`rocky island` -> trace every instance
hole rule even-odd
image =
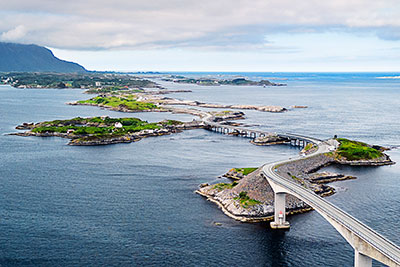
[[[107,117],[99,117],[83,118],[79,117],[67,120],[59,120],[36,123],[25,123],[16,127],[16,129],[23,130],[29,130],[22,133],[16,133],[13,135],[26,136],[30,136],[47,137],[54,136],[71,139],[68,145],[78,145],[82,146],[95,145],[106,145],[110,144],[135,142],[147,137],[165,135],[180,132],[184,130],[199,128],[205,127],[201,121],[184,122],[173,120],[167,120],[156,123],[149,123],[136,118],[111,118]]]
[[[335,193],[335,189],[327,184],[332,182],[353,179],[357,177],[347,175],[328,172],[317,172],[320,168],[333,164],[360,165],[378,166],[394,164],[384,152],[385,148],[342,138],[337,138],[329,141],[336,144],[337,149],[331,152],[304,158],[280,165],[276,166],[276,171],[282,176],[288,179],[291,179],[319,195],[323,197],[329,196]],[[237,220],[244,222],[250,222],[269,221],[273,220],[274,208],[274,192],[266,179],[261,173],[261,168],[233,168],[223,176],[235,180],[233,183],[202,184],[196,192],[219,206],[226,215]],[[289,215],[306,212],[312,210],[309,206],[302,201],[290,195],[286,195],[286,208]],[[315,149],[314,145],[309,144],[300,153],[304,154]]]
[[[187,78],[183,76],[178,76],[175,75],[161,79],[164,81],[167,81],[176,83],[189,84],[195,84],[205,86],[218,86],[223,85],[246,86],[286,86],[286,84],[277,83],[271,82],[267,80],[253,81],[246,78],[222,79],[224,80],[212,78]]]
[[[111,109],[116,111],[129,112],[173,112],[176,110],[171,106],[187,106],[207,108],[230,109],[251,110],[255,110],[263,112],[269,112],[278,113],[287,111],[286,108],[278,106],[267,106],[245,105],[234,105],[212,104],[189,100],[181,100],[153,94],[145,92],[146,93],[121,93],[117,95],[113,94],[101,94],[91,99],[67,103],[71,105],[88,105]]]
[[[135,118],[111,118],[106,115],[101,117],[96,117],[84,118],[78,117],[66,120],[58,120],[35,123],[23,123],[15,128],[19,130],[27,130],[24,132],[13,133],[10,135],[26,136],[49,137],[55,136],[70,139],[69,145],[83,145],[87,146],[94,145],[104,145],[122,143],[129,143],[141,140],[142,138],[158,136],[171,134],[193,129],[206,128],[204,121],[194,119],[191,121],[185,122],[174,120],[166,120],[155,123],[151,123]],[[241,112],[227,111],[206,113],[198,111],[183,110],[180,112],[196,115],[200,117],[211,116],[216,121],[226,121],[239,119],[243,119],[244,114]],[[142,104],[135,104],[146,110],[145,108],[154,109],[154,106],[139,106]]]
[[[169,120],[162,121],[155,123],[149,123],[136,118],[121,118],[99,117],[83,118],[79,117],[67,120],[59,120],[35,123],[25,123],[16,127],[20,130],[27,130],[14,134],[21,136],[35,136],[42,137],[55,136],[70,139],[68,145],[103,145],[135,142],[147,137],[177,133],[184,130],[201,128],[212,129],[211,125],[235,127],[240,124],[231,121],[244,118],[244,113],[232,109],[247,110],[245,109],[267,112],[284,112],[288,109],[277,106],[227,105],[206,103],[190,100],[181,100],[163,96],[164,94],[173,93],[148,81],[140,81],[126,75],[127,80],[121,79],[120,82],[125,81],[127,85],[111,82],[99,87],[90,85],[87,93],[98,95],[89,99],[68,103],[72,105],[90,105],[122,112],[167,112],[191,114],[201,119],[188,122]],[[335,194],[335,189],[326,183],[356,178],[351,176],[326,172],[316,172],[321,168],[330,164],[363,165],[376,166],[394,164],[384,152],[384,148],[342,138],[328,140],[336,149],[327,153],[319,154],[312,156],[318,149],[318,145],[310,143],[304,146],[300,153],[305,157],[276,166],[276,171],[282,176],[294,181],[323,197]],[[230,183],[204,184],[196,192],[217,204],[229,216],[238,220],[246,222],[268,221],[272,219],[274,196],[273,190],[261,172],[261,168],[234,168],[223,176],[236,180]],[[255,145],[265,145],[286,144],[290,141],[287,137],[274,133],[266,133],[250,141]],[[288,214],[302,213],[311,210],[309,206],[295,197],[287,195],[287,208]],[[264,82],[252,82],[244,79],[237,79],[228,82],[211,80],[214,85],[234,84],[239,85],[267,85],[278,86]],[[221,109],[230,109],[230,110],[206,112],[193,107]],[[180,79],[174,82],[189,83],[198,83],[198,81]],[[147,91],[139,85],[157,88],[159,91]],[[18,85],[17,81],[13,78],[7,78],[14,86]],[[247,136],[234,131],[228,134]],[[292,106],[292,108],[306,108],[306,106]],[[203,81],[199,84],[206,85],[208,81]],[[24,86],[34,86],[26,82]],[[181,92],[191,92],[186,89]]]

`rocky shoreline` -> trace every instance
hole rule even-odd
[[[370,160],[363,160],[351,161],[343,159],[337,159],[336,158],[335,163],[343,165],[358,166],[377,166],[392,165],[396,163],[392,161],[388,155],[385,154],[381,157],[376,159]]]
[[[262,87],[271,86],[286,86],[286,84],[278,83],[271,82],[268,80],[253,81],[243,77],[239,78],[229,79],[222,79],[224,80],[213,78],[189,78],[181,76],[171,75],[173,76],[161,78],[164,81],[185,84],[195,84],[203,86],[218,86],[222,85],[243,86],[264,86]]]
[[[204,197],[209,201],[214,203],[221,209],[224,214],[231,218],[241,222],[250,223],[268,222],[273,221],[274,217],[273,214],[265,216],[258,217],[244,216],[238,216],[229,211],[223,204],[212,195],[210,195],[199,190],[197,190],[194,192]],[[299,214],[311,211],[313,209],[309,207],[304,207],[306,208],[296,208],[288,211],[288,215],[292,215]]]
[[[123,106],[113,107],[108,106],[100,103],[99,104],[89,103],[79,103],[79,101],[71,102],[66,103],[69,105],[82,105],[95,106],[112,110],[116,111],[127,112],[171,112],[171,107],[167,107],[175,105],[184,106],[188,106],[206,108],[229,109],[251,110],[255,110],[263,112],[281,113],[287,111],[287,109],[283,107],[277,106],[267,106],[245,105],[232,105],[214,104],[204,103],[196,101],[185,100],[181,100],[164,97],[156,97],[152,94],[141,94],[138,97],[138,101],[142,101],[148,103],[152,103],[158,105],[159,107],[154,109],[136,110],[129,109]]]
[[[46,122],[37,124],[25,123],[16,127],[20,130],[28,130],[22,133],[16,133],[12,135],[47,137],[53,136],[70,139],[68,145],[85,146],[104,145],[135,142],[148,137],[167,135],[191,129],[207,128],[203,120],[194,120],[190,122],[183,122],[171,121],[145,127],[148,123],[142,121],[136,125],[116,123],[116,118],[106,118],[116,124],[107,124],[104,118],[78,118],[71,119],[78,120],[77,124],[63,123],[55,120],[53,125]],[[186,92],[185,90],[177,91],[139,92],[115,95],[107,93],[91,99],[83,101],[66,103],[70,105],[89,105],[121,112],[167,112],[188,114],[200,117],[216,123],[222,124],[239,125],[231,120],[244,119],[244,113],[239,111],[206,112],[193,108],[172,107],[175,106],[185,106],[206,108],[225,109],[255,110],[265,112],[286,112],[286,108],[278,106],[230,105],[204,103],[197,101],[175,99],[159,95],[177,92]],[[202,185],[196,192],[219,206],[224,213],[230,217],[243,222],[257,222],[273,220],[274,208],[274,192],[259,168],[245,175],[244,172],[230,170],[225,176],[238,181],[231,183],[221,183],[213,185]],[[380,157],[369,160],[348,160],[336,151],[303,158],[276,166],[276,171],[282,176],[293,180],[323,197],[335,194],[335,189],[325,184],[333,182],[354,179],[353,176],[325,172],[317,173],[315,172],[323,167],[332,164],[339,164],[357,166],[377,166],[394,164],[386,154],[380,153]],[[302,213],[312,210],[307,204],[293,196],[286,194],[287,215]],[[280,144],[287,144],[290,140],[273,133],[251,140],[252,144],[262,146]],[[314,154],[318,149],[317,145],[308,144],[301,152],[302,156]],[[80,131],[83,119],[87,125],[82,125],[87,128],[90,133]],[[46,128],[62,128],[59,132]],[[293,106],[290,108],[307,108],[307,106]],[[40,126],[42,131],[34,131]],[[231,135],[240,135],[239,131],[235,133]],[[339,143],[336,139],[331,141],[335,143]],[[385,150],[378,146],[379,151]],[[139,120],[134,118],[127,118],[131,120]],[[369,147],[375,149],[374,145]]]
[[[77,134],[77,131],[71,129],[63,132],[51,131],[35,132],[34,129],[40,127],[49,127],[47,122],[37,124],[31,123],[23,123],[15,128],[19,130],[28,130],[24,132],[12,133],[9,135],[25,136],[48,137],[59,137],[69,139],[68,145],[79,146],[89,146],[106,145],[122,143],[129,143],[136,142],[144,138],[166,135],[182,132],[183,130],[187,130],[203,128],[205,127],[204,123],[201,121],[194,120],[190,122],[178,122],[168,125],[168,121],[158,123],[161,128],[155,129],[145,129],[134,132],[127,132],[123,134],[113,133],[106,134],[99,136],[95,134]],[[70,122],[74,122],[73,118],[72,120],[63,122],[59,121],[56,127],[62,127],[75,126]],[[99,123],[89,123],[90,127],[97,127],[104,128],[105,124],[101,127]],[[89,120],[94,118],[87,118],[84,120]]]
[[[195,192],[205,197],[210,201],[217,204],[226,215],[236,220],[243,222],[260,222],[273,220],[273,215],[274,211],[273,200],[274,193],[268,182],[261,174],[260,168],[258,170],[246,176],[242,179],[234,186],[232,188],[221,190],[214,185],[208,185],[198,189]],[[303,202],[290,195],[287,195],[287,210],[289,214],[297,214],[309,211],[311,208]],[[241,192],[246,192],[246,194],[250,200],[256,200],[257,204],[243,205],[238,198]]]
[[[268,182],[261,174],[261,168],[254,172],[244,176],[241,172],[234,168],[230,170],[222,176],[235,180],[232,184],[223,183],[210,185],[206,184],[201,185],[195,192],[205,197],[210,201],[217,204],[226,215],[236,220],[243,222],[256,222],[269,221],[273,220],[274,210],[274,193]],[[340,174],[329,172],[316,172],[320,169],[331,164],[339,164],[367,166],[380,166],[394,164],[386,154],[379,158],[371,160],[366,160],[350,161],[342,159],[339,160],[328,153],[326,153],[300,159],[276,166],[276,170],[281,176],[291,179],[314,192],[322,197],[326,197],[336,193],[335,189],[327,184],[332,182],[356,179],[356,177],[348,175]],[[286,205],[287,215],[297,214],[307,212],[313,209],[302,201],[288,194],[286,197]],[[239,196],[243,191],[253,205],[242,205]]]
[[[71,134],[65,133],[55,133],[57,132],[49,133],[37,133],[28,131],[21,133],[11,133],[10,135],[24,136],[47,137],[59,137],[68,139],[72,139],[66,144],[73,146],[89,146],[106,145],[122,143],[130,143],[139,141],[144,138],[151,137],[167,135],[180,132],[182,131],[167,129],[162,129],[160,130],[144,130],[137,133],[128,135],[120,136],[114,136],[99,138],[94,137],[96,136],[85,136],[85,139],[82,139],[82,137]]]

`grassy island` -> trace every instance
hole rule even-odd
[[[343,138],[339,138],[337,139],[340,143],[340,145],[336,152],[337,156],[340,158],[344,158],[351,161],[356,160],[369,160],[378,158],[383,156],[382,152],[372,147],[365,143],[351,140]]]
[[[133,111],[138,111],[158,109],[160,108],[156,105],[152,103],[137,101],[135,97],[133,96],[126,96],[122,97],[112,96],[98,96],[88,100],[78,101],[77,104],[78,104],[101,105],[113,108],[122,108]]]
[[[160,129],[162,125],[159,123],[149,123],[136,118],[118,118],[102,117],[84,118],[78,117],[68,120],[57,120],[39,123],[35,125],[31,131],[35,133],[69,133],[76,136],[88,135],[105,136],[109,134],[113,136],[136,132],[143,130],[149,130]]]
[[[170,134],[179,132],[183,130],[199,128],[203,126],[192,122],[188,123],[182,122],[175,120],[165,120],[155,123],[151,123],[135,118],[111,118],[107,116],[95,117],[86,118],[78,117],[66,120],[60,120],[48,121],[37,123],[24,123],[16,127],[16,129],[29,131],[18,133],[14,135],[27,136],[38,136],[42,137],[55,136],[72,139],[68,145],[102,145],[134,142],[146,137]]]

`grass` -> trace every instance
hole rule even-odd
[[[253,172],[259,168],[235,168],[236,173],[237,172],[241,172],[242,174],[246,176],[247,175]]]
[[[183,122],[175,120],[165,120],[167,121],[163,121],[162,124],[165,125],[174,126],[183,124]]]
[[[239,183],[235,182],[232,182],[234,183],[219,183],[214,185],[213,188],[213,189],[217,189],[218,191],[222,191],[226,189],[231,189],[237,185]]]
[[[243,191],[239,193],[239,196],[234,198],[234,200],[239,200],[240,203],[243,208],[247,208],[251,206],[258,205],[256,204],[260,204],[263,202],[253,199],[252,199],[248,196],[246,191]]]
[[[314,146],[314,144],[310,143],[308,144],[304,147],[304,151],[306,152],[313,148]]]
[[[68,130],[74,130],[73,134],[78,136],[81,135],[93,135],[99,137],[104,137],[111,134],[119,136],[143,130],[153,130],[162,128],[158,123],[148,123],[147,121],[143,121],[137,118],[111,118],[107,117],[103,118],[100,117],[86,118],[77,117],[69,120],[58,120],[43,122],[33,129],[32,132],[41,133],[67,133]],[[122,124],[122,128],[116,128],[114,124],[118,122]]]
[[[135,96],[131,96],[121,97],[114,96],[104,97],[99,96],[86,100],[78,101],[79,104],[89,104],[102,105],[110,107],[123,107],[133,111],[135,111],[156,109],[160,108],[156,105],[151,103],[136,101],[134,97]]]
[[[221,111],[214,114],[215,116],[219,116],[219,117],[227,115],[233,112],[231,111],[227,110],[225,111]]]
[[[348,160],[366,160],[375,159],[380,157],[383,156],[383,153],[373,148],[362,142],[354,141],[342,138],[338,138],[340,139],[336,139],[340,142],[340,146],[337,150],[337,156],[342,157]]]

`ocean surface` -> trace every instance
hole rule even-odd
[[[16,125],[23,123],[88,116],[137,117],[150,121],[157,121],[167,118],[192,121],[193,116],[162,113],[120,113],[87,106],[68,106],[66,102],[90,98],[80,90],[34,89],[15,89],[8,86],[0,86],[0,266],[258,266],[353,266],[353,249],[318,213],[314,212],[288,217],[292,227],[288,232],[272,231],[266,223],[246,224],[235,221],[224,215],[217,206],[194,193],[200,183],[224,182],[218,177],[233,167],[254,167],[268,162],[295,156],[300,150],[285,145],[265,147],[251,145],[248,139],[222,135],[199,129],[172,135],[145,139],[135,143],[90,147],[66,146],[67,139],[10,136]],[[393,73],[183,73],[190,76],[248,77],[254,79],[268,79],[288,84],[284,87],[271,87],[199,86],[161,82],[167,89],[191,89],[193,93],[175,93],[171,97],[214,103],[236,104],[279,105],[289,108],[288,112],[273,114],[246,110],[246,123],[271,132],[289,132],[327,138],[337,135],[376,144],[395,147],[388,153],[395,162],[400,160],[400,102],[400,80],[377,78],[400,75]],[[396,243],[400,245],[400,164],[391,166],[375,167],[343,167],[331,166],[325,169],[357,176],[356,180],[332,183],[338,192],[327,199],[350,213]],[[308,109],[290,109],[291,105],[308,105]]]

